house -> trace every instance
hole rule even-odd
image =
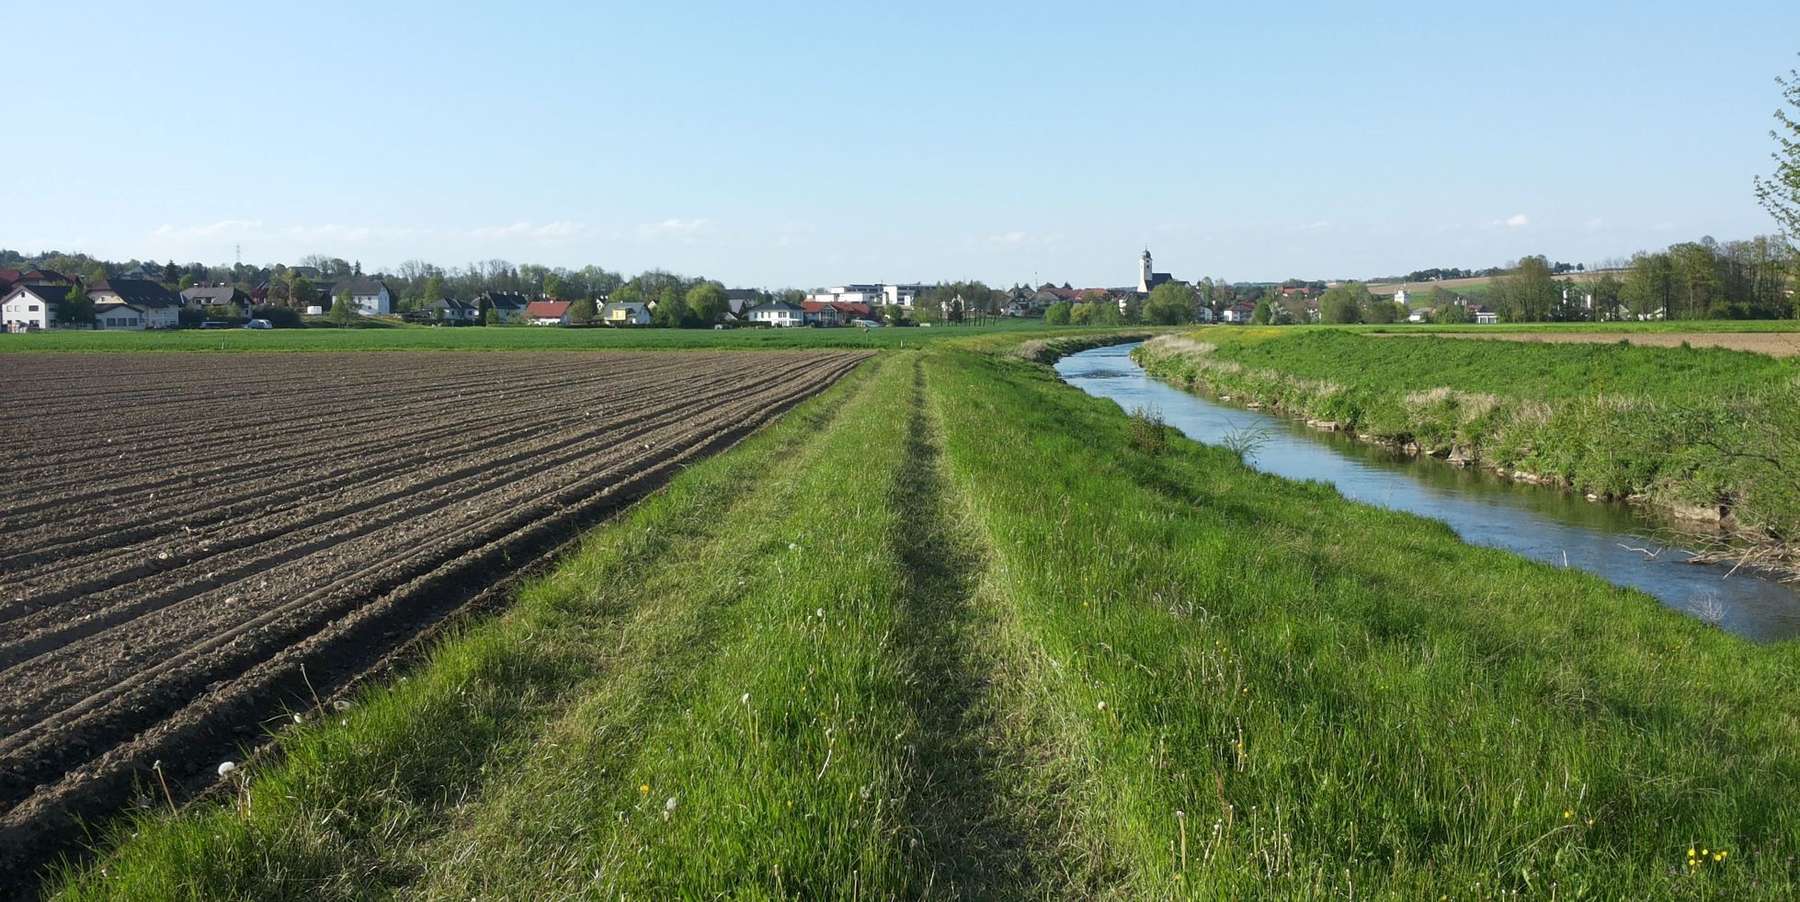
[[[507,292],[489,291],[477,296],[474,302],[480,316],[485,317],[489,310],[496,311],[495,318],[499,323],[508,324],[521,322],[525,317],[525,312],[529,302],[523,295]]]
[[[6,332],[22,332],[48,329],[54,322],[55,304],[61,301],[68,290],[63,286],[45,287],[20,283],[15,285],[4,296],[0,296],[0,317]]]
[[[35,268],[23,273],[15,280],[15,284],[33,285],[42,287],[59,286],[66,288],[74,284],[74,280],[57,271]]]
[[[180,295],[184,306],[199,308],[216,307],[235,307],[240,313],[245,312],[252,306],[252,299],[249,294],[233,286],[220,284],[209,286],[195,285],[181,291]]]
[[[452,324],[472,324],[481,322],[481,315],[476,304],[450,299],[439,299],[421,308],[436,322]]]
[[[652,321],[651,312],[647,303],[637,301],[607,303],[601,311],[601,321],[610,326],[649,326]]]
[[[842,326],[847,321],[847,317],[839,310],[836,304],[807,301],[801,305],[804,324],[825,327]],[[867,309],[867,304],[858,304],[862,308]]]
[[[804,308],[784,301],[774,301],[752,308],[749,312],[749,319],[756,324],[778,327],[792,327],[802,325],[805,321],[806,312]]]
[[[1195,323],[1210,324],[1216,321],[1216,313],[1209,305],[1201,304],[1196,307],[1194,318]]]
[[[101,330],[130,330],[141,331],[147,328],[147,311],[131,304],[120,302],[96,303],[94,310],[94,328]]]
[[[351,307],[363,315],[384,315],[393,313],[393,294],[383,280],[357,276],[329,286],[329,294],[322,290],[320,294],[321,299],[329,298],[325,303],[326,309],[340,295],[348,294]]]
[[[1250,322],[1255,312],[1255,306],[1249,303],[1239,302],[1225,309],[1221,316],[1221,321],[1226,323],[1243,324]]]
[[[763,302],[765,296],[763,292],[757,289],[750,289],[738,288],[726,290],[728,308],[727,312],[735,317],[742,317],[746,311]]]
[[[1412,310],[1406,317],[1407,322],[1412,323],[1422,323],[1428,321],[1430,311],[1424,308]]]
[[[97,306],[114,303],[129,305],[142,313],[143,328],[150,329],[176,328],[179,324],[179,310],[182,304],[182,298],[156,281],[120,278],[96,281],[88,290],[88,296]]]
[[[1473,305],[1468,308],[1473,317],[1473,321],[1478,324],[1498,324],[1498,316],[1496,312],[1483,305]]]
[[[527,306],[525,313],[525,320],[533,325],[567,325],[572,321],[569,312],[573,302],[566,301],[546,301],[531,301]]]
[[[1395,303],[1403,307],[1409,306],[1409,298],[1410,294],[1407,289],[1401,288],[1394,293],[1393,300]]]

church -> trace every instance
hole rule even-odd
[[[1137,290],[1140,295],[1146,295],[1159,285],[1174,281],[1170,273],[1153,271],[1153,261],[1151,253],[1146,246],[1140,257],[1140,279]]]

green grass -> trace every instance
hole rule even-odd
[[[1800,753],[1795,746],[1800,645],[1752,646],[1595,578],[1464,545],[1442,524],[1346,502],[1326,488],[1255,474],[1229,453],[1177,438],[1149,443],[1116,406],[1063,386],[1043,367],[1009,354],[945,347],[884,355],[737,448],[696,466],[586,543],[504,614],[447,642],[405,681],[369,691],[350,711],[284,734],[285,758],[255,766],[243,801],[142,816],[115,829],[99,858],[56,878],[62,898],[865,898],[1209,898],[1786,897],[1800,889]],[[1688,846],[1729,849],[1728,860],[1689,869]]]
[[[1323,326],[1304,326],[1300,329],[1346,329],[1352,331],[1391,332],[1538,332],[1617,333],[1623,335],[1638,333],[1783,333],[1800,331],[1800,319],[1787,320],[1687,320],[1628,322],[1499,323],[1487,325],[1468,324],[1444,325],[1402,323],[1343,327]]]
[[[1425,454],[1459,454],[1495,468],[1552,479],[1584,493],[1644,500],[1677,511],[1728,511],[1738,535],[1761,549],[1788,556],[1800,531],[1800,482],[1790,465],[1800,452],[1800,360],[1718,349],[1662,348],[1614,344],[1562,344],[1383,338],[1339,330],[1215,329],[1146,346],[1137,353],[1151,372],[1170,381],[1243,401],[1255,401],[1294,416],[1333,422],[1366,438],[1418,446]]]
[[[120,331],[56,331],[26,334],[0,334],[0,352],[286,351],[507,350],[697,349],[919,348],[954,339],[995,334],[1017,336],[1039,332],[1059,334],[1085,330],[1042,326],[1042,320],[1020,319],[979,326],[943,326],[864,329],[848,327],[775,329],[753,328],[722,330],[575,328],[520,326],[490,327],[449,327],[403,326],[364,329],[188,330],[130,332]]]

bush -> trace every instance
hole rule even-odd
[[[1151,456],[1158,456],[1166,450],[1168,442],[1168,428],[1161,412],[1140,407],[1133,410],[1130,415],[1128,443],[1133,449]]]

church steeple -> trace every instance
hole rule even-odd
[[[1146,293],[1150,290],[1150,284],[1153,272],[1153,263],[1151,253],[1146,246],[1140,257],[1140,278],[1139,291]]]

